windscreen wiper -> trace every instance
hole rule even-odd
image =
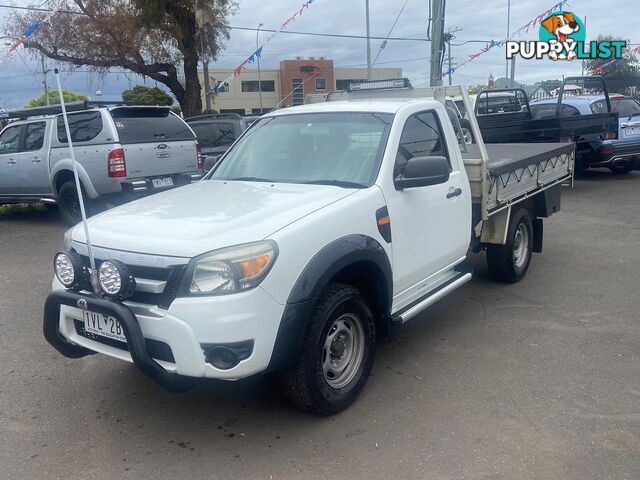
[[[339,180],[313,180],[315,181],[302,182],[300,183],[307,184],[314,184],[323,185],[336,186],[344,188],[367,188],[367,185],[355,182]]]
[[[219,180],[236,181],[244,181],[263,182],[272,182],[273,184],[274,180],[262,178],[258,177],[246,176],[245,177],[229,178],[219,178]]]

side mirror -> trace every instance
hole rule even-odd
[[[437,156],[429,157],[414,157],[406,163],[404,176],[397,177],[394,181],[396,189],[400,190],[408,188],[436,185],[445,183],[449,180],[450,172],[450,165],[447,157]]]

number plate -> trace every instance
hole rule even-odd
[[[172,178],[168,177],[169,178],[164,178],[152,179],[152,183],[154,188],[160,188],[172,186],[174,185],[173,180]]]
[[[628,127],[624,130],[625,136],[636,136],[640,135],[640,126],[638,127]]]
[[[87,311],[83,311],[84,321],[84,327],[86,332],[120,341],[126,343],[126,338],[122,327],[118,320],[113,317],[95,312]]]

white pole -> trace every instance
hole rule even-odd
[[[367,47],[367,80],[372,80],[372,69],[371,50],[370,27],[370,17],[369,0],[365,0],[366,16],[366,25]]]
[[[83,196],[78,171],[70,129],[60,79],[59,72],[56,67],[54,71],[56,79],[62,113],[72,164],[76,186],[81,212],[82,220],[87,246],[91,269],[90,274],[91,284],[95,293],[99,293],[99,287],[97,279],[97,274],[93,252],[89,232]]]

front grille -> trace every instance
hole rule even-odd
[[[136,279],[144,279],[162,281],[167,282],[164,291],[160,293],[141,292],[136,290],[132,296],[128,298],[129,301],[150,305],[154,305],[164,309],[168,309],[175,298],[186,267],[184,265],[165,267],[154,267],[135,265],[127,265],[130,272]],[[83,263],[88,268],[90,264],[89,256],[81,255]],[[99,269],[102,260],[96,259],[96,268]]]
[[[160,341],[145,338],[145,342],[148,353],[153,359],[164,361],[175,364],[175,359],[169,345]],[[83,337],[102,344],[125,351],[129,351],[127,344],[124,342],[90,333],[85,330],[83,321],[74,320],[74,324],[77,334]]]

